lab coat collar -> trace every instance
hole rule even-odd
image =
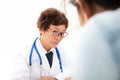
[[[39,37],[36,42],[37,48],[39,48],[40,52],[42,50],[44,53],[45,54],[51,51],[54,52],[55,50],[55,48],[52,48],[47,52],[42,45],[40,39],[40,37]]]
[[[40,41],[40,38],[38,38],[36,42],[36,46],[40,54],[42,59],[42,64],[43,62],[42,66],[45,70],[50,71],[52,67],[50,68],[48,61],[45,54],[48,52],[45,50]],[[55,51],[55,48],[51,48],[50,51],[47,51],[49,52],[52,51],[54,56]]]

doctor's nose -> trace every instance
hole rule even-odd
[[[59,35],[60,36],[56,36],[55,39],[58,41],[60,41],[64,38],[62,37]]]

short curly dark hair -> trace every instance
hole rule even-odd
[[[38,18],[37,25],[38,28],[43,30],[46,31],[49,27],[51,25],[55,25],[56,26],[61,25],[65,25],[65,28],[69,27],[68,26],[68,20],[63,12],[61,12],[61,11],[54,8],[49,8],[47,9],[42,12],[41,13],[40,17]]]

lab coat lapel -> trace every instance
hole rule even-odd
[[[45,49],[43,48],[41,43],[39,39],[36,41],[36,45],[37,47],[39,52],[42,59],[42,68],[46,70],[50,71],[50,68],[49,63],[45,54],[47,53]]]
[[[43,55],[43,65],[42,63],[43,68],[49,72],[50,70],[49,62],[48,61],[46,55]]]
[[[53,60],[51,70],[51,75],[57,75],[55,74],[60,72],[60,70],[59,61],[57,57],[57,55],[55,49],[53,51]]]

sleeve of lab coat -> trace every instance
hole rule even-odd
[[[27,50],[24,49],[23,48],[21,53],[16,55],[14,59],[14,62],[13,67],[14,65],[11,77],[11,80],[29,80],[29,74],[30,76],[29,71],[29,67],[27,61],[28,63],[28,58],[27,53],[28,55]]]
[[[72,73],[73,69],[72,71],[73,67],[72,69],[72,63],[73,63],[70,56],[68,54],[63,48],[59,47],[59,50],[62,64],[63,70],[63,72],[61,72],[55,76],[58,80],[65,80],[65,78],[72,77]]]

